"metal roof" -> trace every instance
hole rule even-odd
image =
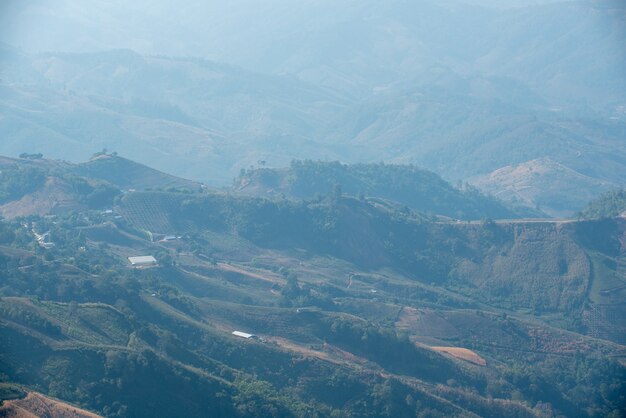
[[[129,262],[134,265],[139,264],[155,264],[158,262],[157,261],[153,256],[149,255],[150,256],[144,256],[128,257]]]
[[[233,331],[232,333],[233,335],[248,339],[254,337],[254,335],[239,331]]]

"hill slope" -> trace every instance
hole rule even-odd
[[[24,158],[14,159],[0,156],[0,214],[6,218],[11,218],[35,215],[40,216],[62,214],[74,211],[82,211],[90,209],[110,209],[113,205],[114,199],[127,189],[137,190],[156,189],[176,189],[191,192],[199,191],[202,187],[199,183],[175,177],[123,158],[105,153],[99,153],[87,163],[75,164],[63,161],[44,159],[39,155],[31,155],[23,154]]]
[[[73,172],[83,177],[96,179],[108,182],[118,188],[123,189],[134,189],[138,190],[153,189],[168,189],[172,188],[185,189],[192,191],[201,189],[199,183],[173,176],[116,155],[101,154],[93,158],[88,162],[79,164],[71,168]]]
[[[38,417],[61,418],[97,418],[101,416],[87,411],[33,392],[29,392],[23,399],[4,401],[0,407],[0,416],[8,418],[34,418]]]
[[[0,372],[5,379],[109,416],[334,416],[409,417],[426,411],[435,416],[493,416],[604,415],[620,411],[626,370],[620,362],[626,355],[623,298],[626,287],[626,224],[623,219],[596,221],[534,221],[433,222],[416,213],[376,199],[359,199],[333,194],[310,201],[260,198],[205,191],[191,193],[180,191],[131,191],[116,200],[115,216],[105,217],[98,211],[0,223]],[[131,268],[127,256],[154,255],[158,265]],[[39,247],[35,231],[46,232],[54,247]],[[176,235],[161,242],[145,231]],[[235,330],[257,335],[248,339],[231,334]]]
[[[2,47],[0,132],[5,139],[0,146],[2,154],[16,155],[26,150],[38,150],[51,157],[83,161],[96,150],[107,147],[171,173],[216,185],[226,185],[242,169],[263,161],[274,167],[286,166],[293,158],[416,164],[453,181],[488,175],[498,169],[547,158],[590,179],[580,183],[586,195],[595,197],[600,192],[593,184],[613,183],[622,188],[626,172],[624,148],[626,65],[622,54],[624,7],[616,2],[571,1],[560,5],[550,1],[499,4],[453,0],[410,4],[403,0],[355,2],[331,5],[329,1],[304,1],[299,8],[281,0],[266,4],[240,0],[224,5],[193,1],[184,10],[170,0],[152,9],[150,22],[143,22],[145,7],[116,2],[87,7],[74,1],[35,7],[29,4],[8,6],[2,22],[16,31],[6,41],[33,48],[33,33],[41,33],[53,51],[68,49],[74,53],[24,53],[6,46]],[[580,204],[553,193],[553,182],[535,184],[549,201],[546,205],[560,212],[581,210]],[[16,22],[40,18],[47,22],[24,31]],[[132,26],[118,16],[137,16],[143,29]],[[67,37],[68,28],[87,35],[88,41]],[[157,37],[144,39],[156,27]],[[202,58],[166,57],[177,54]],[[169,39],[172,32],[185,41]],[[164,26],[173,31],[162,37]],[[84,53],[94,47],[101,53]]]
[[[614,218],[619,216],[624,217],[626,216],[626,190],[622,189],[623,190],[615,190],[607,192],[602,195],[597,199],[590,202],[581,213],[582,217],[593,219]]]
[[[475,177],[468,179],[472,184],[485,192],[490,193],[507,202],[515,202],[533,207],[540,207],[544,212],[556,217],[565,217],[573,215],[571,208],[581,208],[596,196],[598,192],[611,190],[616,187],[616,183],[604,181],[583,175],[571,169],[548,158],[544,158],[530,161],[514,166],[503,167],[489,174]]]
[[[462,190],[453,187],[434,173],[408,165],[367,164],[345,165],[337,162],[331,163],[304,161],[293,161],[288,169],[261,169],[244,171],[235,181],[234,190],[244,195],[263,196],[288,196],[297,198],[310,199],[332,193],[338,187],[348,195],[388,199],[422,212],[461,219],[512,218],[519,216],[515,211],[506,207],[496,200],[480,194],[477,190],[468,189]],[[527,214],[533,212],[528,209]]]

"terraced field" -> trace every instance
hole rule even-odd
[[[175,221],[180,201],[180,196],[175,194],[162,192],[130,192],[123,197],[120,209],[121,214],[133,225],[140,229],[151,233],[168,234],[172,234],[176,232],[183,232],[186,228],[183,226],[184,222],[177,222]]]
[[[127,192],[110,211],[91,211],[36,220],[55,239],[55,248],[41,249],[28,229],[18,222],[0,222],[0,270],[0,374],[30,390],[65,399],[108,416],[245,416],[256,415],[332,417],[350,411],[351,416],[413,417],[426,410],[434,416],[574,416],[582,408],[592,408],[596,416],[618,411],[626,356],[620,296],[623,290],[626,221],[440,223],[405,211],[372,205],[366,200],[338,196],[308,202],[274,201],[200,192]],[[126,256],[150,254],[158,259],[157,267],[142,270],[129,268]],[[231,334],[237,329],[257,336],[246,340]],[[152,238],[176,233],[172,242]],[[137,396],[150,401],[136,403]]]

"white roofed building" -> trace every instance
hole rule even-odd
[[[257,339],[258,337],[256,335],[243,332],[239,331],[233,331],[232,334],[233,335],[243,338],[248,339]]]
[[[148,256],[144,256],[128,257],[129,262],[130,262],[133,267],[146,267],[155,266],[157,265],[157,261],[153,256],[149,255]]]

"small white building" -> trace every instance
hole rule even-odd
[[[233,335],[246,339],[257,339],[259,338],[255,335],[239,331],[233,331],[232,334]]]
[[[128,257],[129,262],[130,262],[133,267],[146,267],[155,266],[157,265],[157,261],[153,256],[149,255],[148,256],[144,256]]]

